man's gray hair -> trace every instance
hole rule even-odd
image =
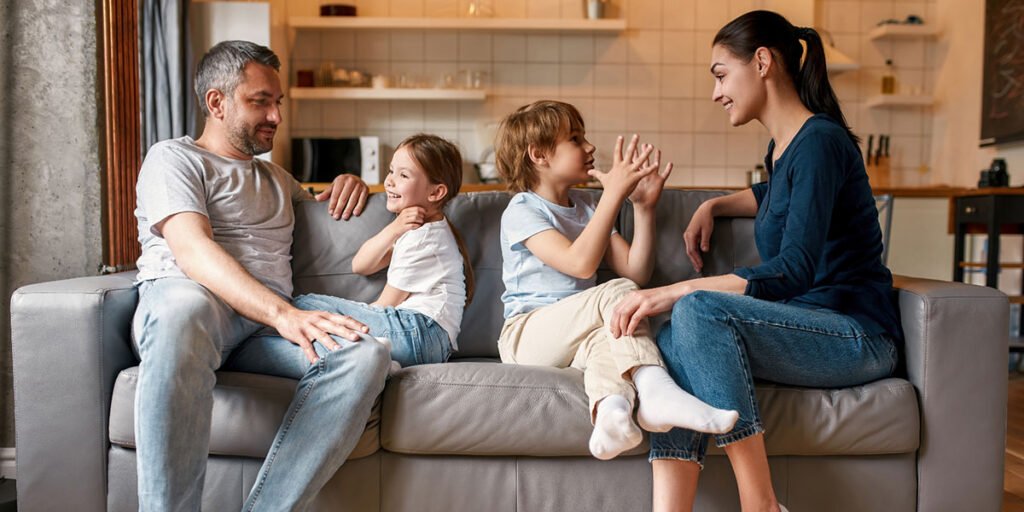
[[[248,41],[234,40],[219,43],[211,48],[202,58],[197,66],[194,83],[194,89],[205,117],[210,115],[205,99],[206,92],[215,88],[230,97],[240,82],[247,64],[254,62],[269,66],[279,71],[280,67],[280,61],[274,52],[268,48]]]

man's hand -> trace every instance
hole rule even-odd
[[[426,210],[418,206],[411,206],[400,211],[396,217],[388,227],[392,232],[394,239],[396,239],[406,232],[414,230],[422,226],[426,218]]]
[[[650,173],[641,179],[634,190],[628,197],[636,207],[648,207],[652,208],[656,205],[665,186],[665,184],[674,167],[673,163],[668,163],[664,170],[660,170],[661,151],[657,150],[653,153],[654,161],[648,164],[644,161],[642,169],[653,165],[657,172]]]
[[[328,207],[328,213],[336,219],[342,218],[348,220],[353,213],[357,216],[361,214],[365,206],[368,195],[368,186],[358,177],[351,174],[339,174],[328,188],[314,197],[318,201],[329,200]]]
[[[331,352],[341,347],[331,338],[330,334],[340,336],[353,341],[359,341],[359,337],[356,331],[365,333],[369,331],[365,325],[349,317],[322,311],[303,311],[290,306],[288,310],[276,319],[273,325],[281,336],[301,348],[311,364],[316,363],[318,359],[316,352],[312,345],[315,341]]]
[[[623,155],[623,145],[624,141],[622,136],[618,136],[613,153],[613,166],[607,173],[595,169],[589,170],[588,174],[599,181],[606,193],[612,194],[622,200],[632,193],[641,179],[657,170],[657,165],[650,165],[646,163],[654,148],[650,145],[645,145],[642,151],[637,155],[639,140],[638,135],[634,135],[626,149],[627,154]]]

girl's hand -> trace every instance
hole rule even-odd
[[[702,252],[708,252],[710,248],[709,244],[712,232],[714,228],[714,216],[712,212],[710,202],[704,202],[699,206],[691,219],[689,224],[683,235],[686,248],[686,252],[692,263],[694,268],[697,272],[701,272],[703,267]]]
[[[616,306],[609,326],[614,338],[618,338],[623,335],[632,336],[640,322],[649,317],[671,310],[676,301],[685,294],[685,290],[680,291],[675,284],[656,288],[634,291],[625,296]]]
[[[613,164],[611,170],[604,172],[594,169],[587,171],[589,175],[600,182],[605,192],[613,195],[623,200],[633,192],[639,181],[656,170],[657,166],[645,165],[654,147],[646,144],[642,151],[637,155],[639,136],[634,134],[623,156],[623,136],[618,136],[613,154]]]
[[[426,217],[426,211],[423,207],[415,206],[411,206],[400,211],[394,220],[389,226],[392,231],[395,238],[396,238],[407,232],[418,228],[422,226]]]
[[[653,152],[654,157],[654,161],[648,165],[644,161],[642,169],[653,166],[656,172],[653,172],[647,175],[639,181],[636,187],[629,197],[635,207],[654,207],[657,203],[664,188],[668,177],[671,173],[673,169],[673,163],[668,163],[664,170],[660,170],[661,151],[657,150]]]

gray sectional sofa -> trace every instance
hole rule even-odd
[[[588,457],[589,432],[581,374],[574,370],[498,364],[496,340],[502,320],[499,220],[509,195],[501,191],[459,195],[449,206],[449,216],[467,240],[478,283],[476,298],[466,311],[457,353],[451,363],[403,369],[390,380],[355,452],[319,495],[317,511],[642,511],[650,508],[651,474],[644,447],[607,463]],[[898,277],[897,290],[906,342],[898,376],[849,389],[806,389],[764,383],[758,390],[776,492],[791,511],[997,511],[1001,500],[1006,397],[1008,298],[990,288]],[[132,403],[138,371],[128,332],[137,298],[130,273],[29,285],[14,293],[12,307],[19,508],[24,511],[137,511]],[[296,382],[262,375],[219,373],[203,510],[239,510],[293,392]],[[298,205],[293,254],[295,293],[321,292],[369,302],[384,285],[384,274],[366,278],[351,273],[350,260],[362,241],[391,220],[380,195],[373,195],[363,216],[346,223],[329,219],[320,203]],[[658,209],[659,241],[654,286],[696,276],[682,250],[681,233],[699,203],[722,192],[667,190]],[[718,221],[706,272],[716,274],[757,261],[749,218]],[[740,510],[728,460],[713,448],[700,483],[697,511]],[[629,238],[632,218],[627,204],[620,218],[618,229]]]

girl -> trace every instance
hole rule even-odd
[[[593,169],[595,147],[586,140],[583,120],[573,105],[551,101],[541,101],[522,107],[501,122],[495,152],[499,171],[515,193],[502,217],[500,235],[503,263],[505,321],[498,343],[502,362],[583,369],[594,429],[588,447],[596,458],[608,460],[639,444],[643,437],[632,418],[635,399],[639,394],[638,422],[647,430],[664,431],[676,425],[719,434],[730,429],[737,418],[736,412],[714,409],[690,396],[672,382],[644,322],[634,334],[615,342],[606,326],[617,300],[649,280],[653,268],[654,208],[673,165],[658,173],[661,155],[648,144],[637,157],[638,138],[634,136],[623,157],[623,137],[616,142],[613,167],[607,174]],[[614,219],[627,196],[633,202],[636,230],[632,245],[613,230]],[[595,273],[602,260],[624,278],[596,285]],[[596,205],[591,195],[574,187],[596,177],[605,189]]]
[[[353,259],[353,272],[368,276],[388,266],[387,284],[375,303],[365,304],[330,296],[310,294],[297,297],[293,304],[301,309],[329,311],[348,316],[366,325],[370,334],[390,346],[393,360],[402,366],[445,362],[455,349],[464,307],[472,298],[473,274],[461,237],[444,215],[442,209],[460,190],[462,175],[461,151],[451,143],[437,136],[418,134],[405,139],[396,149],[384,183],[387,209],[398,214],[393,222],[363,244]]]
[[[761,423],[753,388],[753,378],[808,387],[848,387],[887,377],[895,368],[901,331],[892,293],[892,276],[881,262],[882,240],[873,198],[856,138],[847,125],[827,77],[822,41],[814,29],[793,27],[784,17],[769,11],[751,11],[721,28],[713,42],[711,71],[715,79],[714,100],[722,105],[734,127],[759,120],[773,136],[765,157],[770,182],[701,204],[684,235],[687,253],[698,272],[702,266],[701,251],[707,251],[715,216],[755,216],[755,239],[762,264],[722,276],[695,279],[629,295],[616,308],[612,334],[629,336],[648,316],[672,310],[671,322],[659,332],[658,345],[676,382],[710,405],[737,410],[741,416],[732,431],[716,436],[717,446],[724,447],[735,473],[743,511],[782,511],[772,488]],[[708,437],[692,430],[676,429],[651,437],[655,511],[691,510]]]

